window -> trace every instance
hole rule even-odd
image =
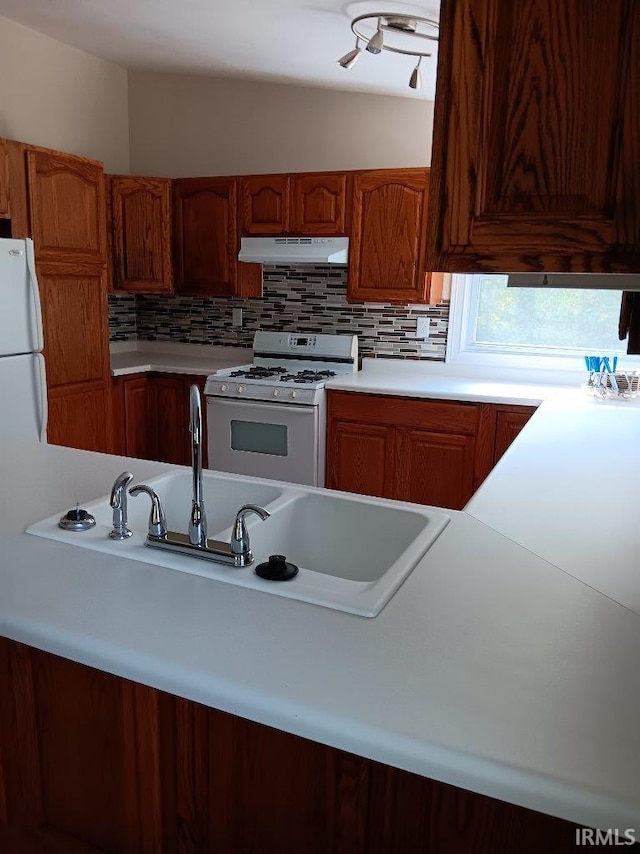
[[[627,363],[640,361],[637,357],[626,357],[626,342],[618,340],[618,322],[622,291],[614,290],[507,287],[508,276],[499,274],[454,276],[447,353],[447,361],[480,366],[507,366],[549,370],[582,371],[584,354],[623,355]]]

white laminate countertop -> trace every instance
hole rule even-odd
[[[252,359],[252,350],[248,348],[174,343],[162,341],[134,341],[132,342],[111,342],[110,349],[111,373],[114,377],[151,372],[173,373],[208,376],[222,369],[250,363]]]
[[[29,523],[106,493],[117,473],[128,467],[139,481],[170,466],[23,442],[5,442],[2,447],[3,488],[0,515],[0,634],[223,710],[445,782],[577,822],[602,827],[635,828],[640,811],[640,620],[635,612],[533,553],[544,547],[544,528],[537,522],[542,541],[519,545],[469,513],[451,513],[451,523],[377,618],[368,619],[147,564],[123,560],[21,533]],[[599,520],[588,525],[590,537],[609,537],[603,515],[623,501],[639,507],[640,487],[631,473],[621,475],[622,497],[617,496],[614,479],[594,478],[593,442],[587,441],[581,466],[579,431],[572,454],[574,475],[582,478],[581,503]],[[567,538],[579,559],[592,548],[581,517],[563,501],[564,481],[553,476],[545,495],[547,514],[565,513]],[[636,442],[630,409],[621,413],[630,423],[618,428],[617,407],[601,408],[597,428],[622,449]],[[567,418],[550,400],[534,415],[533,436],[550,433]],[[496,469],[496,482],[507,477],[510,460],[539,451],[540,440],[527,441],[527,429]],[[506,482],[505,500],[512,518],[518,514],[516,495]],[[636,552],[619,556],[637,568]],[[531,511],[531,501],[521,507],[525,518]],[[588,406],[574,417],[588,419]]]
[[[577,372],[563,383],[539,380],[525,381],[515,376],[515,372],[484,370],[457,369],[446,363],[438,361],[409,361],[378,358],[364,358],[362,362],[362,370],[329,380],[326,385],[328,389],[362,393],[505,404],[536,406],[549,397],[565,394],[575,389],[579,383],[581,375]]]

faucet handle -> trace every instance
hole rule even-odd
[[[127,526],[127,497],[126,488],[133,478],[133,474],[128,471],[124,471],[118,476],[113,484],[110,499],[110,505],[113,510],[113,528],[109,535],[111,539],[120,540],[124,540],[131,536],[131,532]]]
[[[246,516],[252,513],[256,514],[264,521],[271,515],[268,511],[258,505],[248,504],[242,506],[237,512],[235,521],[233,527],[230,543],[230,547],[232,554],[243,555],[247,557],[250,564],[252,556],[251,552],[249,535],[246,526],[245,520]]]
[[[166,537],[167,533],[166,519],[159,496],[153,489],[143,484],[132,487],[128,493],[135,497],[140,494],[147,494],[151,500],[151,508],[148,525],[148,537],[155,539],[162,539]]]

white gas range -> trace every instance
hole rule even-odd
[[[318,486],[324,486],[326,436],[326,411],[324,386],[327,380],[339,374],[351,373],[359,369],[357,336],[266,332],[258,331],[254,339],[252,364],[223,370],[209,377],[206,382],[208,447],[209,465],[212,469]]]

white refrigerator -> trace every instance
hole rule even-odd
[[[43,338],[40,302],[32,240],[0,239],[0,438],[31,438],[35,441],[46,442],[47,407],[45,365],[42,354]]]

